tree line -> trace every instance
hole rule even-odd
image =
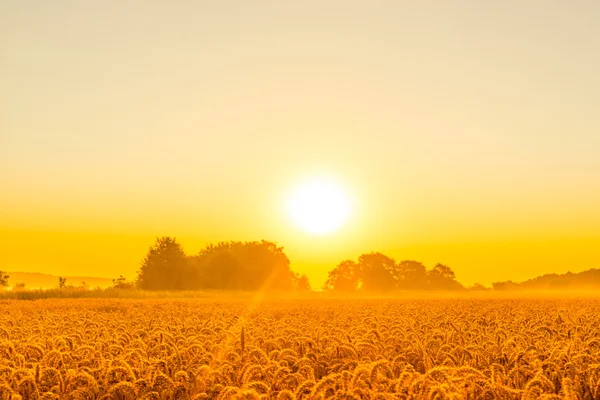
[[[137,273],[137,278],[131,282],[122,276],[113,280],[111,289],[124,290],[172,291],[183,290],[217,290],[312,291],[308,276],[295,273],[290,269],[290,261],[281,247],[270,241],[237,242],[233,241],[210,244],[195,254],[187,255],[177,240],[171,237],[159,237],[149,249]],[[397,261],[383,254],[372,252],[360,255],[357,260],[344,260],[328,272],[323,291],[339,293],[371,293],[418,290],[466,290],[464,286],[457,282],[454,271],[446,265],[439,263],[429,270],[420,262],[411,260]],[[600,285],[600,269],[591,269],[580,273],[548,274],[519,283],[510,281],[493,283],[490,289],[478,283],[467,289],[479,291],[487,290],[502,291],[520,290],[597,289]],[[57,289],[63,291],[70,290],[89,291],[90,287],[85,281],[79,286],[67,285],[66,278],[58,277]],[[0,289],[9,286],[10,275],[0,270]],[[26,291],[23,281],[11,285],[14,292]]]
[[[162,237],[157,239],[154,245],[150,248],[139,269],[135,285],[144,290],[195,290],[206,289],[229,290],[263,290],[267,291],[276,290],[288,291],[292,290],[305,291],[311,290],[307,276],[294,273],[290,268],[290,262],[282,248],[269,241],[237,242],[222,242],[215,245],[211,244],[200,250],[197,254],[187,255],[180,244],[172,237]]]
[[[417,261],[407,260],[396,263],[395,260],[383,254],[374,252],[359,256],[358,261],[347,260],[343,261],[328,273],[328,278],[325,284],[324,290],[343,292],[387,292],[395,290],[461,290],[466,289],[456,280],[454,271],[448,266],[438,263],[429,271],[422,263]]]
[[[272,242],[266,241],[239,242],[233,241],[207,245],[195,254],[188,255],[178,241],[171,237],[159,237],[149,249],[141,264],[134,281],[128,281],[122,276],[113,280],[113,289],[138,289],[152,291],[202,290],[289,291],[311,291],[311,285],[306,275],[297,274],[291,270],[289,259],[281,247]],[[398,290],[461,290],[466,289],[456,281],[454,271],[446,265],[437,264],[429,271],[421,262],[409,260],[397,262],[384,254],[374,252],[360,255],[356,261],[344,260],[329,272],[323,290],[340,293],[369,293],[388,292]],[[0,272],[0,287],[8,285],[8,274]],[[66,278],[59,278],[58,289],[66,288]]]
[[[251,290],[310,291],[311,285],[306,275],[299,275],[291,270],[289,260],[282,248],[270,241],[238,242],[222,242],[215,245],[211,244],[200,250],[197,254],[187,255],[175,238],[161,236],[149,250],[140,267],[135,284],[139,288],[145,290],[198,290],[205,289],[228,290]],[[446,265],[438,264],[428,271],[422,263],[415,261],[402,261],[397,263],[391,258],[379,253],[362,254],[357,261],[345,260],[329,272],[324,290],[336,292],[384,292],[396,290],[460,290],[465,288],[456,281],[454,271]],[[118,283],[123,286],[127,283],[121,277]]]

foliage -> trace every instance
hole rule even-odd
[[[353,261],[349,260],[345,260],[328,273],[328,278],[325,284],[325,289],[328,290],[342,292],[355,292],[358,288],[360,271],[358,265]]]
[[[181,246],[173,237],[157,238],[155,245],[151,247],[138,273],[137,286],[145,290],[196,290],[200,289],[219,290],[293,290],[296,279],[290,268],[290,263],[282,248],[271,242],[266,241],[254,242],[223,242],[215,245],[210,244],[201,250],[197,255],[188,257]],[[302,282],[304,288],[307,282]]]
[[[358,261],[359,281],[360,289],[367,292],[382,292],[393,290],[398,286],[394,277],[396,266],[395,260],[380,253],[369,253],[359,256]]]
[[[295,274],[295,287],[296,291],[301,292],[310,292],[312,289],[310,282],[308,278],[305,274],[299,275]]]
[[[155,243],[149,250],[138,272],[137,281],[137,286],[145,290],[180,290],[187,289],[191,283],[191,270],[190,263],[182,247],[174,238],[168,237],[161,237],[156,239]]]
[[[400,289],[411,290],[423,290],[427,288],[428,284],[426,267],[421,262],[410,260],[400,261],[398,265],[398,286]]]
[[[64,277],[59,277],[58,280],[58,285],[59,289],[65,289],[66,285],[66,283],[67,279]]]
[[[292,290],[294,283],[294,275],[290,269],[290,263],[282,248],[271,242],[263,241],[257,242],[225,242],[214,245],[209,245],[198,253],[194,258],[199,277],[199,287],[205,289],[234,290]]]
[[[127,281],[127,279],[121,275],[120,274],[119,278],[113,279],[113,283],[112,288],[119,290],[134,290],[136,285],[132,282]]]
[[[340,292],[358,292],[373,293],[388,292],[396,290],[460,290],[465,289],[455,279],[455,275],[452,269],[442,264],[437,264],[432,270],[427,271],[425,266],[420,262],[408,260],[397,263],[391,258],[379,253],[369,253],[359,256],[358,262],[347,260],[341,263],[329,273],[328,278],[324,286],[325,290]]]
[[[468,289],[472,291],[487,291],[492,289],[486,287],[482,284],[478,283],[476,283],[472,285],[474,286],[469,287]]]
[[[10,277],[6,272],[0,271],[0,288],[2,288],[8,286],[8,281],[10,278]]]
[[[499,290],[587,290],[597,290],[600,286],[600,269],[590,269],[577,273],[568,272],[563,274],[546,274],[518,283],[510,281],[493,283],[494,289]]]
[[[439,263],[434,266],[433,270],[427,271],[427,276],[428,286],[433,289],[438,290],[459,290],[464,288],[456,281],[454,271],[449,267],[445,265]]]
[[[494,282],[492,285],[493,289],[497,291],[500,291],[515,290],[518,288],[518,284],[512,281],[508,281],[504,282]]]

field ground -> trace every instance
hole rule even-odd
[[[0,399],[311,399],[330,398],[353,399],[560,399],[600,399],[600,300],[469,299],[439,300],[357,300],[345,299],[263,300],[247,298],[242,300],[190,299],[64,299],[29,301],[0,300]]]

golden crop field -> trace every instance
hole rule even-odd
[[[206,300],[130,300],[101,299],[93,300],[0,301],[0,399],[329,399],[600,399],[600,302],[593,300],[330,300],[228,301]]]

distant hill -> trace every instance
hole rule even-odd
[[[24,283],[27,289],[54,288],[58,286],[58,276],[40,273],[14,272],[7,272],[10,277],[9,280],[9,287],[13,287],[15,284]],[[105,288],[112,285],[112,279],[93,277],[71,276],[65,276],[67,285],[81,286],[84,281],[90,288],[99,287]]]
[[[564,274],[546,274],[519,283],[510,281],[493,283],[494,290],[586,290],[595,289],[600,290],[600,269],[591,269],[578,273],[568,272]]]

